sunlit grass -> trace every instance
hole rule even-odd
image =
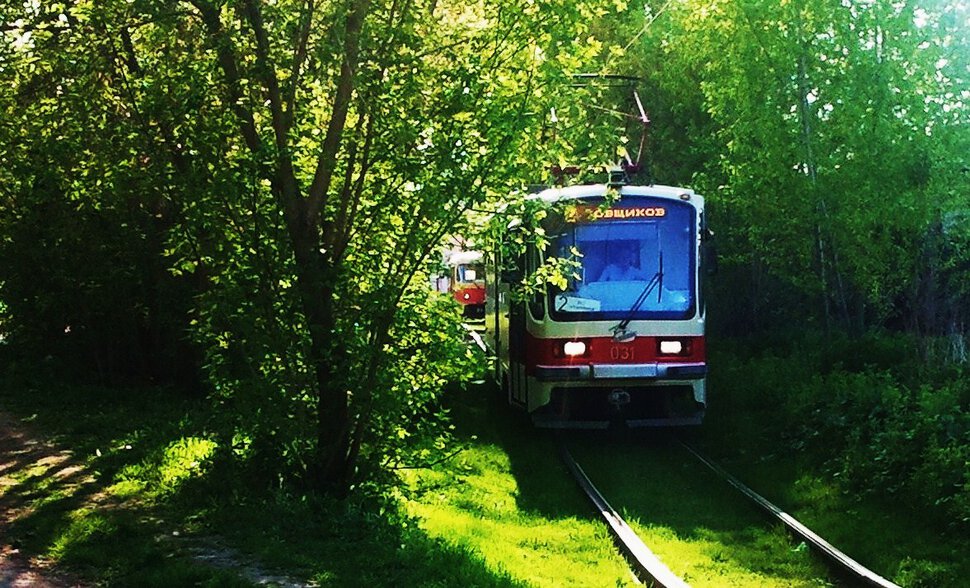
[[[37,414],[34,425],[61,436],[59,445],[75,449],[69,460],[49,451],[45,461],[28,461],[3,474],[0,498],[23,501],[26,514],[11,529],[11,538],[26,550],[72,566],[105,585],[244,585],[236,575],[190,560],[174,546],[187,536],[204,543],[209,536],[220,536],[239,554],[240,562],[255,562],[328,587],[372,585],[429,586],[621,586],[634,584],[605,527],[560,464],[552,438],[506,407],[484,401],[491,389],[480,385],[449,397],[464,450],[431,468],[399,470],[404,486],[394,495],[403,513],[384,502],[340,502],[307,495],[255,492],[236,483],[219,483],[214,457],[219,449],[200,424],[205,418],[199,407],[166,393],[139,396],[89,389],[83,407],[71,388],[46,396],[31,391],[20,414]],[[567,436],[571,450],[600,489],[663,562],[693,586],[827,586],[827,568],[803,545],[662,436],[639,438],[585,433]],[[697,445],[724,450],[715,454],[727,469],[855,557],[905,586],[955,586],[952,562],[966,561],[964,543],[933,541],[930,527],[899,540],[910,546],[904,551],[887,544],[887,538],[920,528],[917,521],[905,520],[895,506],[860,502],[815,468],[760,446],[758,422],[725,413],[693,435]]]
[[[119,499],[124,500],[130,498],[135,498],[144,494],[148,491],[148,487],[147,483],[141,480],[133,479],[126,479],[115,483],[106,488],[107,493]]]
[[[617,553],[604,526],[595,519],[572,516],[550,517],[539,512],[520,509],[517,499],[519,488],[507,456],[500,447],[484,444],[465,451],[449,469],[436,472],[428,470],[407,471],[405,475],[414,497],[406,502],[408,512],[420,519],[421,528],[433,536],[478,554],[490,568],[533,586],[576,586],[633,585],[628,566]],[[565,480],[561,479],[549,483],[560,484]]]
[[[695,587],[735,586],[757,588],[763,587],[824,586],[828,584],[827,571],[800,542],[791,539],[782,526],[770,521],[725,483],[714,476],[667,435],[574,435],[570,441],[574,456],[600,490],[656,555],[677,575]]]
[[[289,582],[315,581],[322,586],[471,586],[506,588],[519,585],[507,575],[485,567],[479,553],[434,539],[393,508],[376,508],[373,497],[341,502],[318,496],[267,491],[266,486],[254,487],[236,470],[214,471],[216,444],[200,423],[211,422],[210,408],[170,390],[140,390],[136,393],[89,387],[16,385],[8,379],[0,382],[0,408],[12,414],[31,415],[31,425],[58,446],[72,448],[64,465],[44,469],[28,458],[4,474],[4,498],[17,502],[24,512],[3,539],[19,546],[24,553],[43,556],[83,578],[85,585],[136,586],[239,586],[270,582],[277,572]],[[198,549],[208,558],[201,562],[190,555]],[[208,562],[212,556],[226,560],[217,566]]]
[[[175,492],[187,480],[204,476],[206,469],[206,465],[218,446],[212,440],[196,437],[181,437],[159,451],[153,453],[140,463],[128,465],[121,469],[117,477],[120,482],[128,482],[126,486],[111,486],[123,492],[138,486],[153,493],[162,494]]]
[[[79,546],[86,543],[97,542],[115,533],[118,528],[117,522],[109,517],[87,508],[81,508],[70,513],[68,517],[68,525],[57,535],[47,554],[56,560],[60,560]]]
[[[627,521],[651,549],[674,573],[696,588],[732,586],[757,588],[827,586],[827,580],[819,576],[819,570],[813,569],[804,545],[792,545],[783,528],[768,528],[760,527],[729,537],[721,532],[705,528],[695,528],[689,536],[683,536],[667,527],[641,524],[638,520]]]

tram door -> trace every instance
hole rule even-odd
[[[511,403],[525,405],[527,401],[527,381],[525,371],[525,360],[526,306],[521,300],[510,303],[509,311],[508,347],[509,355],[509,394]]]

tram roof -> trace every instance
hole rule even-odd
[[[599,197],[605,195],[609,187],[605,184],[587,184],[571,186],[547,188],[529,197],[538,199],[551,204],[557,202],[565,200]],[[625,195],[638,196],[651,196],[676,199],[704,201],[695,191],[689,188],[661,185],[624,185],[612,188],[617,190],[621,196]]]
[[[478,251],[459,251],[451,254],[448,258],[447,263],[453,265],[473,263],[480,262],[483,258],[482,252]]]

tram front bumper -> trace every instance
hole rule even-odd
[[[604,428],[621,421],[628,427],[680,426],[701,424],[706,406],[706,362],[691,363],[595,364],[567,366],[537,366],[533,376],[534,387],[529,388],[529,408],[535,424],[541,427],[564,428]]]
[[[601,364],[570,366],[536,366],[535,378],[542,382],[556,382],[602,380],[620,379],[633,380],[645,379],[652,380],[696,380],[705,378],[707,374],[707,366],[703,363],[673,364],[659,363],[649,363],[645,364]]]

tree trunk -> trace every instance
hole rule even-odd
[[[334,255],[336,237],[343,229],[324,222],[331,183],[344,137],[344,130],[355,86],[355,75],[359,62],[361,30],[370,6],[369,0],[348,0],[346,20],[343,27],[343,60],[333,98],[332,113],[319,154],[313,179],[305,195],[295,174],[288,135],[294,116],[292,101],[298,80],[292,79],[285,95],[274,65],[259,2],[248,0],[237,6],[239,17],[252,28],[255,42],[256,72],[270,108],[275,160],[261,170],[271,179],[272,189],[285,218],[296,264],[297,284],[310,338],[310,365],[315,375],[318,403],[317,454],[313,478],[319,488],[339,496],[346,495],[353,467],[350,440],[352,424],[347,388],[339,377],[338,366],[345,365],[343,349],[336,337],[337,323],[334,286],[339,272],[340,259]],[[241,134],[251,152],[260,159],[264,157],[263,144],[255,122],[256,118],[243,101],[242,75],[234,46],[220,20],[219,10],[207,0],[189,0],[200,12],[205,25],[215,41],[218,61],[225,75],[228,101],[239,121]],[[305,46],[297,50],[295,77],[306,56]],[[313,5],[309,4],[303,21],[306,28],[312,20]]]

